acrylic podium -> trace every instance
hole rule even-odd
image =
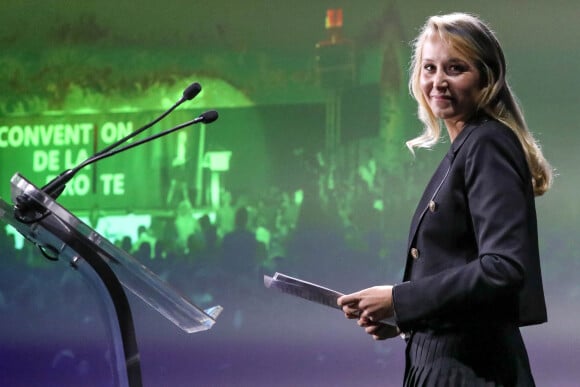
[[[118,248],[55,201],[19,174],[15,174],[11,180],[11,205],[0,198],[0,219],[12,226],[30,242],[38,246],[44,257],[62,262],[78,271],[92,286],[102,307],[102,314],[111,337],[114,348],[113,366],[115,370],[115,386],[138,387],[142,385],[140,359],[130,306],[124,288],[131,292],[184,331],[191,333],[210,329],[221,311],[221,305],[204,310],[186,300],[178,291],[170,286],[130,255]]]

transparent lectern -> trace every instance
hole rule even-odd
[[[114,364],[116,371],[116,386],[138,387],[142,385],[139,353],[130,306],[123,287],[133,293],[184,331],[191,333],[211,329],[223,307],[217,306],[204,310],[186,300],[179,292],[170,286],[130,255],[114,245],[60,205],[48,195],[36,187],[19,174],[15,174],[11,180],[11,192],[12,206],[0,198],[0,219],[12,226],[29,241],[38,246],[45,257],[63,262],[80,272],[89,282],[97,293],[114,347]]]

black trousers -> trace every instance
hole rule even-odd
[[[519,329],[513,326],[503,326],[499,327],[483,327],[464,329],[428,329],[412,332],[407,342],[404,387],[442,387],[479,386],[530,387],[535,386],[531,372],[527,353]]]

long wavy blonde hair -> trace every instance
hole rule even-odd
[[[475,114],[482,112],[511,128],[521,143],[532,175],[532,181],[535,195],[542,195],[550,188],[553,178],[553,169],[543,155],[539,145],[529,130],[519,105],[506,80],[506,62],[501,46],[491,29],[477,17],[463,13],[453,13],[448,15],[434,16],[429,18],[414,42],[414,51],[411,62],[409,88],[412,95],[418,102],[418,117],[424,124],[423,134],[406,142],[407,147],[413,152],[415,148],[429,148],[439,141],[441,133],[441,122],[433,113],[420,88],[420,80],[423,45],[428,38],[436,34],[445,42],[453,47],[461,55],[476,64],[481,76],[483,86]]]

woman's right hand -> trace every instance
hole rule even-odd
[[[398,336],[402,333],[397,326],[395,326],[379,322],[373,322],[365,318],[360,318],[357,323],[360,326],[364,328],[366,333],[372,336],[373,340],[385,340]]]

